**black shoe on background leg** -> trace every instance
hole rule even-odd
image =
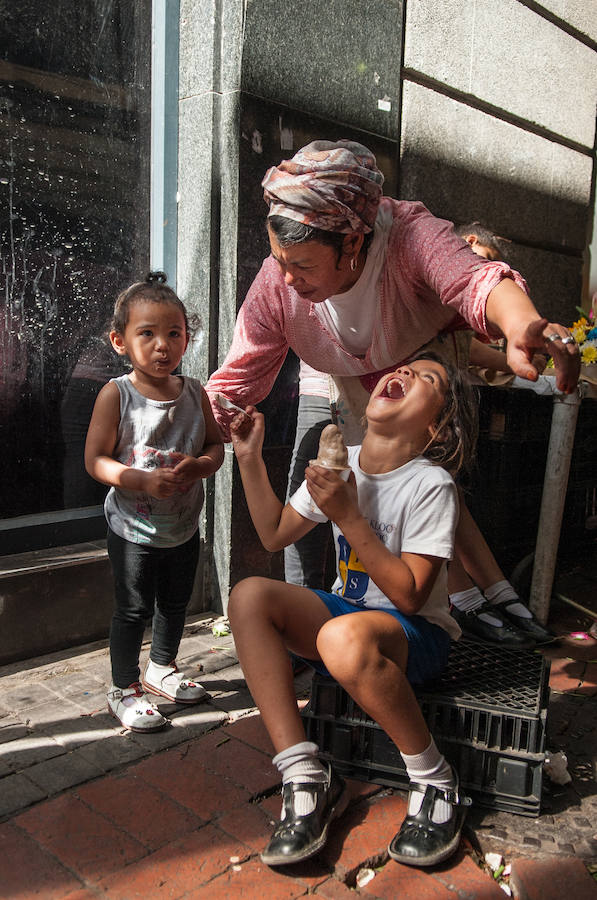
[[[520,630],[504,615],[502,610],[486,602],[478,608],[464,612],[452,606],[451,614],[461,627],[464,636],[476,641],[490,644],[507,649],[527,649],[535,646],[535,642],[531,635]],[[484,620],[484,614],[491,616],[496,624]]]
[[[535,642],[536,645],[542,645],[551,643],[557,639],[557,636],[539,622],[537,618],[531,613],[526,604],[523,604],[530,614],[530,618],[515,615],[508,611],[507,606],[515,602],[523,602],[519,601],[506,600],[494,606],[489,605],[489,609],[492,613],[495,609],[503,619],[513,626],[519,631]]]

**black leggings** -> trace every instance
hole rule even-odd
[[[139,658],[144,629],[153,617],[153,631],[150,658],[158,664],[168,665],[176,658],[184,626],[186,610],[192,591],[199,557],[200,539],[198,530],[187,543],[171,548],[158,548],[129,542],[108,529],[107,547],[114,578],[115,606],[110,633],[110,647],[113,684],[122,689],[140,680]]]

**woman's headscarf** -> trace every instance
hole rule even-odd
[[[322,230],[343,233],[368,233],[373,229],[381,196],[384,177],[378,168],[374,154],[360,143],[344,140],[335,142],[315,141],[300,150],[291,158],[268,170],[262,183],[265,201],[270,203],[269,216],[280,215]]]

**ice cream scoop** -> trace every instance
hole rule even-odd
[[[346,469],[348,465],[348,452],[344,442],[342,434],[337,425],[333,424],[328,424],[321,433],[317,459],[311,461],[311,465],[317,465],[328,468],[339,469]]]
[[[250,418],[249,414],[243,409],[230,401],[227,397],[220,393],[216,393],[215,397],[216,401],[221,408],[231,411],[239,412]]]

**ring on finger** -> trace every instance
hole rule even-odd
[[[552,333],[544,337],[546,341],[551,343],[559,340],[563,340],[561,336],[557,333]]]
[[[562,339],[562,343],[565,344],[574,344],[575,340],[573,336],[572,335],[568,335]]]

